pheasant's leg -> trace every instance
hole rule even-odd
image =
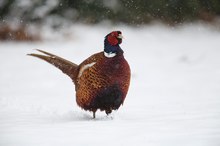
[[[110,109],[106,109],[105,111],[108,116],[112,111],[111,107]]]
[[[95,113],[97,112],[95,111],[93,111],[93,119],[97,118],[96,117]]]

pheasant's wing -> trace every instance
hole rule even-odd
[[[53,65],[58,68],[64,73],[67,74],[75,83],[75,79],[77,75],[76,76],[76,72],[78,65],[67,60],[55,55],[42,50],[37,49],[37,51],[41,52],[42,53],[46,55],[36,54],[35,53],[27,54],[27,55],[36,57],[41,59]]]

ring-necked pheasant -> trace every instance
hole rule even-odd
[[[130,69],[129,65],[125,59],[123,55],[123,51],[119,46],[122,42],[122,33],[119,31],[114,31],[106,35],[104,42],[104,51],[94,54],[78,65],[55,55],[41,50],[37,50],[45,55],[35,54],[27,54],[44,60],[60,69],[64,73],[68,75],[71,78],[75,85],[76,97],[76,101],[79,106],[85,110],[93,111],[93,118],[95,118],[95,114],[98,109],[105,111],[107,115],[113,111],[111,110],[117,110],[121,105],[124,101],[129,87],[130,81]]]

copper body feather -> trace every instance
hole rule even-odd
[[[125,59],[122,51],[118,51],[114,57],[106,57],[104,52],[97,53],[88,58],[80,64],[78,65],[62,58],[53,54],[41,50],[37,50],[45,55],[37,54],[27,54],[44,60],[60,69],[64,73],[68,75],[71,78],[75,85],[76,97],[76,102],[82,109],[91,111],[93,112],[93,116],[95,119],[95,114],[98,109],[104,111],[108,114],[112,112],[112,110],[117,110],[123,103],[127,94],[130,82],[130,69],[129,65]]]

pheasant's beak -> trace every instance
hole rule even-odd
[[[125,38],[121,35],[123,34],[119,34],[117,38],[121,39]]]

